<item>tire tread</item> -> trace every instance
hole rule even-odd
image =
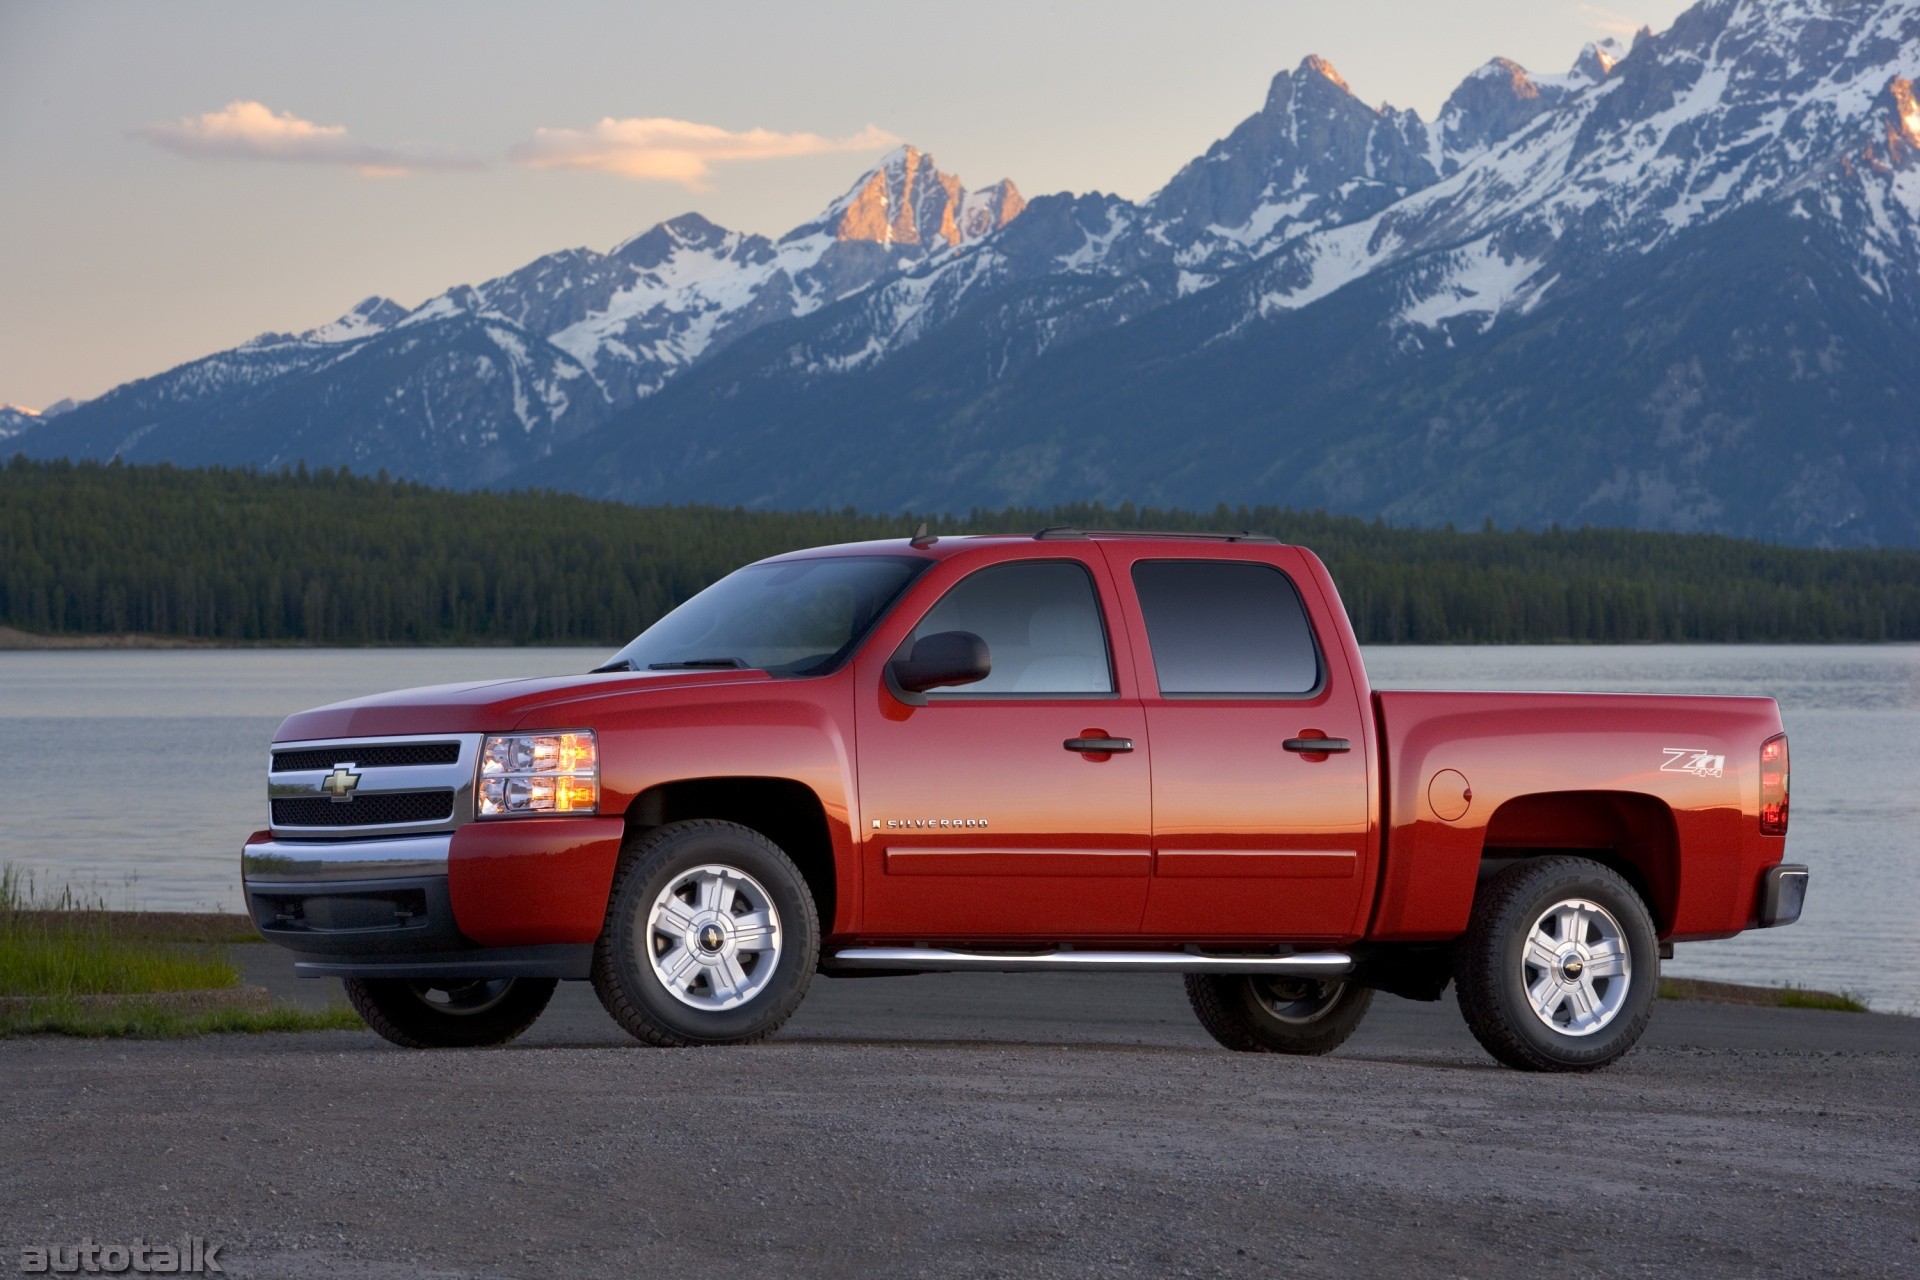
[[[623,852],[609,893],[607,918],[593,953],[592,986],[605,1010],[625,1031],[647,1045],[660,1048],[692,1048],[714,1043],[671,1027],[633,998],[618,973],[619,959],[611,942],[615,933],[614,913],[629,880],[651,874],[651,857],[659,847],[691,832],[721,833],[753,842],[789,870],[802,889],[803,928],[791,931],[797,939],[803,939],[811,954],[797,958],[809,975],[817,962],[819,930],[817,908],[801,874],[781,848],[756,830],[720,819],[688,819],[657,827],[630,843]],[[727,1044],[754,1044],[770,1039],[785,1023],[799,1003],[796,999],[793,1006],[768,1025],[749,1035],[727,1040]]]
[[[1184,977],[1189,1002],[1202,1027],[1221,1045],[1233,1051],[1314,1055],[1329,1053],[1353,1035],[1371,1002],[1371,990],[1349,986],[1341,996],[1341,1004],[1327,1016],[1325,1024],[1301,1029],[1318,1034],[1289,1033],[1284,1039],[1263,1032],[1248,1006],[1250,978],[1192,973]]]
[[[402,980],[344,980],[344,993],[357,1014],[381,1037],[401,1047],[416,1049],[492,1047],[507,1044],[529,1029],[545,1009],[557,984],[556,980],[520,978],[500,1007],[462,1018],[439,1013],[416,1001],[412,1008],[391,984]]]
[[[1619,1030],[1610,1029],[1609,1042],[1624,1040],[1624,1048],[1588,1062],[1573,1062],[1549,1056],[1532,1043],[1501,1012],[1498,993],[1500,936],[1514,924],[1512,917],[1520,900],[1537,894],[1543,882],[1556,875],[1607,880],[1628,900],[1646,907],[1637,890],[1618,873],[1593,859],[1571,856],[1548,856],[1528,859],[1507,868],[1483,885],[1476,896],[1468,927],[1457,953],[1455,976],[1460,1010],[1473,1037],[1497,1060],[1516,1069],[1540,1072],[1585,1072],[1604,1068],[1626,1053],[1639,1038],[1651,1016],[1652,1000],[1643,1001],[1641,1009]],[[1636,981],[1642,981],[1647,958],[1635,954]],[[1658,956],[1652,959],[1652,983],[1658,989]]]

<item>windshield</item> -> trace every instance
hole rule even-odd
[[[837,667],[911,581],[932,562],[924,558],[897,556],[835,556],[751,565],[730,574],[671,611],[616,654],[602,670],[630,670],[751,668],[782,676],[820,675]]]

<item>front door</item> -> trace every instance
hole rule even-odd
[[[1149,876],[1150,787],[1145,717],[1138,700],[1118,672],[1110,631],[1114,588],[1103,560],[1092,546],[1052,559],[936,569],[913,592],[923,610],[897,645],[903,622],[887,627],[857,666],[857,764],[864,847],[863,935],[903,940],[1047,940],[1132,934],[1139,927]],[[969,631],[986,641],[993,666],[990,677],[973,685],[929,692],[926,706],[907,706],[887,691],[884,663],[923,636],[949,631]]]
[[[1175,941],[1346,940],[1359,933],[1367,878],[1363,873],[1369,826],[1366,713],[1346,672],[1330,670],[1295,579],[1310,586],[1297,552],[1281,548],[1256,551],[1225,545],[1215,548],[1184,548],[1181,560],[1116,553],[1112,571],[1138,602],[1136,644],[1148,730],[1153,746],[1153,873],[1142,933]],[[1300,749],[1316,738],[1344,739],[1350,750],[1317,752]]]

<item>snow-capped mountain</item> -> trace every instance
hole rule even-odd
[[[663,223],[605,253],[580,248],[551,254],[503,277],[449,290],[410,310],[382,297],[367,298],[335,321],[303,332],[263,334],[241,346],[120,387],[92,402],[55,430],[36,430],[23,444],[31,452],[199,463],[324,463],[461,485],[486,483],[592,429],[738,338],[770,323],[802,317],[932,257],[954,253],[988,237],[1018,216],[1025,202],[1008,180],[971,192],[919,150],[905,146],[891,153],[816,218],[775,240],[724,229],[693,213]]]
[[[1087,499],[1194,504],[1272,500],[1419,520],[1623,523],[1816,541],[1920,543],[1920,414],[1920,103],[1920,0],[1702,0],[1662,33],[1588,45],[1564,73],[1534,73],[1498,57],[1468,75],[1434,118],[1364,101],[1319,57],[1276,75],[1261,107],[1141,202],[1098,193],[1021,198],[1008,182],[971,192],[911,147],[888,156],[815,219],[777,239],[724,230],[690,214],[605,252],[570,250],[407,310],[375,298],[323,328],[256,341],[128,386],[15,437],[29,452],[207,461],[344,463],[455,484],[534,483],[638,500],[938,508]]]
[[[777,239],[726,230],[693,213],[667,221],[601,255],[585,249],[553,254],[503,278],[433,298],[401,323],[414,324],[462,314],[506,320],[541,336],[580,364],[615,404],[645,397],[708,354],[766,323],[803,316],[919,262],[990,235],[1018,215],[1025,203],[1010,181],[973,193],[912,146],[894,150],[820,215]]]
[[[22,406],[0,405],[0,440],[17,435],[30,428],[39,424],[42,416],[40,412]]]
[[[1920,70],[1920,10],[1910,3],[1860,4],[1831,0],[1711,0],[1688,11],[1661,37],[1645,32],[1601,81],[1571,93],[1447,178],[1367,219],[1295,239],[1257,272],[1263,309],[1301,307],[1357,279],[1420,259],[1396,318],[1429,327],[1456,316],[1476,315],[1489,324],[1501,311],[1534,307],[1561,282],[1589,277],[1620,260],[1649,252],[1743,207],[1782,199],[1808,217],[1830,216],[1836,197],[1865,188],[1896,205],[1875,227],[1911,248],[1917,213],[1912,183],[1887,173],[1920,138],[1900,102],[1912,103],[1910,81]],[[1913,285],[1911,270],[1904,282],[1879,281],[1888,292]]]
[[[1110,327],[1219,282],[1222,276],[1308,233],[1352,224],[1380,212],[1455,171],[1612,63],[1617,46],[1588,46],[1572,72],[1537,84],[1512,62],[1500,58],[1473,73],[1452,95],[1431,127],[1412,111],[1362,103],[1327,60],[1312,56],[1274,78],[1263,106],[1141,204],[1103,195],[1041,197],[1032,202],[1019,222],[968,251],[938,255],[862,295],[856,313],[837,316],[812,330],[794,358],[806,369],[839,374],[874,364],[946,325],[982,295],[1040,281],[1040,297],[1025,297],[1003,332],[997,367],[1001,376],[1061,344]]]

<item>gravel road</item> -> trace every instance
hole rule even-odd
[[[567,984],[535,1031],[505,1051],[408,1053],[357,1031],[155,1042],[0,1041],[0,1269],[18,1266],[21,1245],[205,1236],[228,1274],[282,1277],[543,1276],[1104,1276],[1909,1275],[1920,1269],[1920,1019],[1661,1002],[1642,1047],[1612,1070],[1586,1078],[1529,1076],[1496,1067],[1468,1038],[1453,1007],[1381,998],[1358,1036],[1324,1060],[1231,1054],[1203,1036],[1171,977],[932,975],[907,979],[817,980],[804,1010],[771,1045],[726,1051],[648,1051],[623,1040],[582,984]],[[283,959],[248,948],[252,979],[285,986]]]

